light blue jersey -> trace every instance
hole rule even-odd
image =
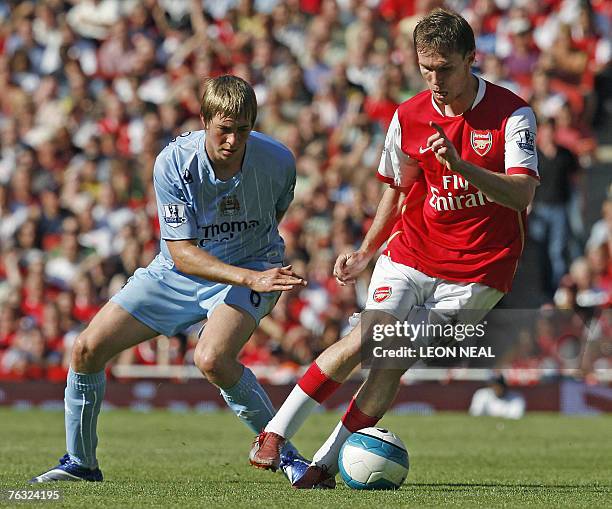
[[[217,180],[204,148],[205,131],[196,131],[180,135],[163,150],[157,158],[154,170],[154,179],[161,233],[161,253],[167,263],[173,265],[165,240],[197,239],[199,246],[225,263],[239,265],[254,261],[281,263],[284,255],[284,243],[278,232],[277,214],[286,210],[293,198],[296,174],[294,157],[286,147],[269,137],[253,131],[248,139],[241,171],[227,181]]]
[[[227,181],[217,180],[204,148],[205,130],[182,134],[170,143],[157,157],[154,170],[154,184],[156,192],[161,235],[161,252],[147,268],[138,269],[125,286],[112,300],[151,328],[166,335],[171,336],[208,316],[222,303],[239,307],[249,313],[257,323],[271,310],[279,296],[279,292],[258,293],[246,288],[209,281],[177,271],[165,241],[196,238],[200,247],[227,264],[262,271],[282,265],[284,254],[284,243],[278,232],[277,214],[284,212],[292,201],[296,175],[294,158],[289,150],[278,142],[260,133],[252,132],[248,139],[241,171]]]

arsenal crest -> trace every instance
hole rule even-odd
[[[390,297],[392,293],[392,287],[390,286],[382,286],[384,287],[379,287],[375,289],[373,296],[374,301],[378,303],[380,303],[384,301]]]
[[[240,214],[240,204],[235,194],[233,194],[224,197],[219,204],[219,211],[222,216],[234,216]]]
[[[490,150],[492,146],[493,139],[491,131],[471,131],[470,136],[471,145],[473,149],[478,155],[483,156],[487,154]]]

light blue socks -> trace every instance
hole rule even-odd
[[[241,421],[257,434],[261,432],[272,418],[276,412],[267,394],[256,378],[253,372],[249,368],[245,367],[243,373],[237,384],[228,389],[221,389],[221,394],[228,405]],[[293,450],[297,455],[297,451],[291,443],[287,442],[282,452],[286,452]]]
[[[65,390],[65,422],[67,451],[73,461],[84,467],[93,468],[98,466],[96,457],[97,437],[96,431],[97,421],[105,391],[106,377],[103,370],[97,373],[89,374],[76,373],[70,368],[67,379],[67,386]]]

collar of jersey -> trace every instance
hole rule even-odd
[[[204,147],[205,136],[205,131],[202,131],[202,135],[199,141],[197,155],[202,171],[209,176],[210,181],[214,183],[226,183],[233,182],[240,178],[248,167],[248,163],[250,158],[250,149],[251,143],[247,140],[244,157],[242,163],[241,168],[231,179],[223,181],[217,178],[215,174],[211,163]]]
[[[478,90],[476,96],[472,105],[467,111],[473,110],[483,99],[486,91],[486,83],[481,77],[477,76],[478,82]],[[444,114],[436,103],[433,98],[433,94],[431,94],[431,101],[434,108],[441,116],[448,118],[459,118],[463,116],[465,112],[459,115],[453,116],[448,116]]]

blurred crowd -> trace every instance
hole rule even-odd
[[[349,329],[349,318],[365,304],[370,267],[353,287],[339,287],[330,274],[337,254],[357,247],[373,218],[382,191],[375,174],[387,126],[398,104],[424,89],[412,45],[412,31],[419,18],[442,4],[461,12],[473,26],[477,37],[476,71],[488,80],[508,87],[531,103],[543,127],[537,141],[545,174],[532,211],[533,241],[542,247],[542,302],[564,309],[591,309],[591,323],[604,339],[612,336],[608,310],[612,301],[612,188],[602,207],[602,218],[589,230],[582,219],[582,177],[597,160],[595,129],[611,124],[606,106],[612,98],[612,4],[605,0],[273,0],[0,0],[0,378],[64,380],[72,341],[110,296],[119,290],[137,267],[147,265],[157,253],[159,234],[151,173],[156,155],[175,135],[200,128],[199,99],[203,77],[227,73],[241,76],[253,85],[260,105],[256,128],[283,141],[296,155],[298,174],[295,200],[281,226],[289,261],[310,283],[306,289],[285,293],[242,352],[243,363],[278,367],[277,373],[293,373]],[[118,356],[117,364],[190,365],[199,327],[172,338],[158,337]],[[612,368],[609,344],[592,360]]]

